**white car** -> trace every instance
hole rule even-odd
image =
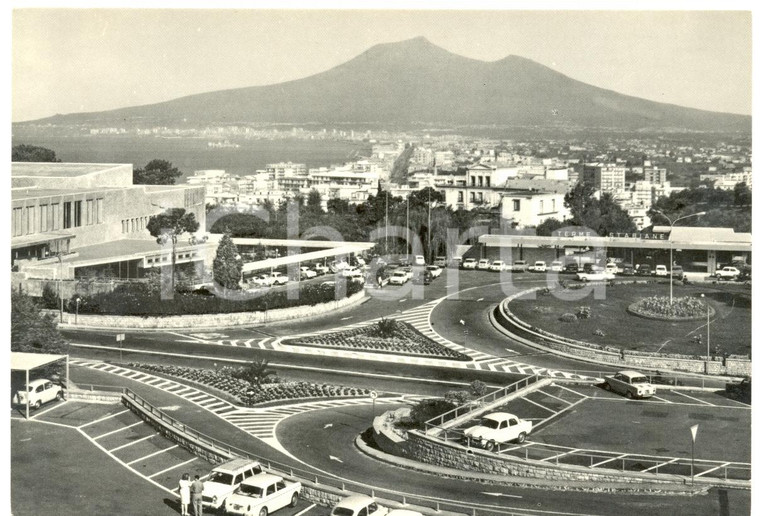
[[[512,414],[501,412],[496,412],[487,415],[482,418],[480,424],[466,429],[464,433],[464,440],[470,444],[478,445],[490,451],[497,445],[513,441],[520,443],[524,442],[526,437],[532,430],[532,422],[523,420]]]
[[[226,500],[224,507],[226,514],[250,516],[263,516],[285,507],[296,507],[301,491],[301,483],[288,481],[277,475],[263,473],[246,479],[240,485]]]
[[[272,279],[267,275],[255,275],[248,280],[249,284],[260,287],[268,287],[272,285]]]
[[[506,270],[507,267],[505,262],[501,260],[496,260],[491,264],[490,269],[491,271],[498,272]]]
[[[475,269],[477,265],[478,261],[473,258],[466,258],[462,263],[461,268],[464,269]]]
[[[512,271],[515,272],[524,272],[527,268],[527,262],[523,260],[515,260],[512,266]]]
[[[285,275],[279,272],[272,272],[270,276],[272,283],[272,285],[282,285],[287,283],[289,278]]]
[[[341,275],[346,278],[358,278],[363,277],[363,273],[361,269],[357,267],[346,267],[341,271]]]
[[[212,469],[208,479],[203,482],[203,505],[212,507],[217,510],[223,506],[228,496],[232,494],[239,486],[243,481],[253,476],[265,473],[259,462],[241,458],[237,458],[226,462]]]
[[[663,276],[668,276],[669,274],[667,267],[664,265],[657,265],[655,268],[654,275],[656,276],[660,276],[665,277]]]
[[[558,260],[556,261],[551,262],[550,269],[553,272],[560,272],[564,269],[563,262]]]
[[[716,277],[720,280],[725,280],[736,279],[740,274],[739,268],[727,266],[715,272]]]
[[[478,261],[476,268],[479,270],[489,270],[490,266],[490,261],[487,259],[482,259]]]
[[[352,495],[340,501],[332,510],[330,516],[385,516],[388,512],[387,508],[379,504],[371,497],[359,494],[360,495]]]
[[[606,272],[613,273],[611,274],[616,274],[620,272],[618,267],[616,263],[606,263],[605,268]]]
[[[546,272],[547,269],[546,262],[542,261],[536,261],[533,266],[529,267],[529,271],[536,272]]]
[[[409,279],[409,278],[405,271],[397,270],[392,273],[389,279],[389,283],[392,285],[404,285]]]
[[[440,276],[441,275],[443,271],[440,267],[435,265],[431,265],[426,267],[426,270],[431,274],[432,278],[436,278]]]
[[[323,275],[328,273],[330,272],[330,268],[322,263],[318,263],[313,266],[313,270],[319,275]]]
[[[21,390],[17,391],[13,398],[13,403],[17,405],[27,405],[27,399],[31,408],[39,409],[42,404],[55,400],[63,400],[63,391],[62,387],[47,379],[38,379],[31,381]]]
[[[651,384],[646,376],[636,371],[627,370],[621,371],[614,375],[605,377],[604,388],[618,393],[624,395],[628,398],[647,398],[653,396],[656,392],[656,388]]]
[[[303,279],[309,279],[313,278],[317,276],[317,272],[313,270],[312,270],[305,266],[301,266],[299,270],[300,270],[300,278]]]
[[[415,255],[414,257],[413,264],[416,265],[425,265],[425,259],[423,255]]]

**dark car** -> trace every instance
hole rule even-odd
[[[632,276],[636,273],[635,272],[634,268],[630,266],[624,266],[621,273],[620,274],[624,276]]]
[[[740,381],[726,384],[726,395],[731,398],[746,403],[751,403],[751,378],[745,378]]]
[[[636,273],[639,275],[652,275],[653,273],[651,266],[647,264],[641,264],[637,270]]]
[[[564,271],[567,273],[575,274],[579,271],[579,267],[577,263],[569,263],[564,267]]]
[[[673,266],[671,272],[672,276],[674,279],[683,280],[684,278],[684,272],[682,267],[680,266]]]

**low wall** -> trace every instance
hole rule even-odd
[[[358,303],[365,299],[367,293],[363,290],[351,296],[340,300],[309,306],[301,306],[288,308],[269,310],[265,312],[244,312],[220,314],[208,314],[156,317],[101,315],[79,315],[63,312],[63,324],[74,327],[79,326],[97,328],[132,328],[137,329],[216,328],[243,325],[259,325],[267,323],[295,319],[302,320],[320,316]],[[57,311],[50,311],[58,315]]]
[[[121,393],[115,392],[97,391],[93,391],[77,389],[70,389],[66,391],[66,398],[71,401],[80,401],[94,403],[115,404],[121,402]]]
[[[534,327],[520,320],[508,309],[508,303],[512,300],[532,291],[541,289],[537,287],[509,296],[497,306],[494,312],[494,321],[506,329],[512,327],[537,337],[540,345],[580,359],[621,366],[657,370],[673,371],[726,376],[750,376],[752,372],[752,363],[749,359],[713,357],[709,360],[673,355],[632,351],[607,346],[603,347],[565,338]]]

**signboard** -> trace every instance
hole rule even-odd
[[[373,400],[377,398],[378,397],[378,393],[375,391],[370,391],[369,395]]]

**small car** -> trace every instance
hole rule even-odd
[[[28,400],[29,406],[35,410],[40,408],[42,404],[50,402],[54,400],[63,400],[63,388],[47,379],[39,379],[31,381],[22,389],[16,392],[13,398],[14,405],[26,405]]]
[[[270,276],[272,283],[272,285],[282,285],[286,284],[289,280],[287,276],[285,274],[278,272],[272,272]]]
[[[490,261],[487,259],[482,259],[478,261],[476,268],[479,270],[488,270],[490,267]]]
[[[684,278],[684,271],[682,267],[680,266],[673,266],[671,271],[673,279],[683,280]]]
[[[313,266],[313,270],[319,275],[324,275],[331,271],[330,270],[328,266],[327,266],[322,263],[318,263]]]
[[[435,265],[439,267],[444,268],[448,265],[447,260],[445,256],[437,256],[434,261],[434,265]]]
[[[617,274],[619,271],[619,269],[616,263],[614,263],[610,262],[605,265],[605,271],[613,274]]]
[[[392,285],[403,285],[410,279],[405,272],[401,270],[397,270],[393,272],[389,278],[389,283]]]
[[[629,370],[625,370],[610,376],[606,376],[603,386],[606,390],[615,392],[625,396],[630,399],[635,398],[648,398],[656,394],[656,388],[652,385],[647,377],[641,373]]]
[[[426,269],[432,276],[432,278],[436,278],[440,276],[442,274],[443,270],[439,266],[435,265],[430,265],[432,266],[427,266]]]
[[[423,255],[415,255],[414,257],[413,264],[416,265],[425,265],[425,259]]]
[[[224,511],[226,515],[255,515],[264,516],[287,506],[293,507],[297,506],[301,490],[301,483],[286,480],[277,475],[264,473],[246,478],[235,491],[225,500]]]
[[[620,274],[624,276],[632,276],[636,273],[635,272],[634,268],[630,266],[624,266],[622,271]]]
[[[475,269],[478,263],[474,258],[466,258],[462,263],[461,268],[464,269]]]
[[[517,260],[513,262],[512,269],[513,272],[525,272],[527,269],[527,262],[523,260]]]
[[[528,269],[533,272],[546,272],[547,268],[546,263],[545,261],[536,261],[533,266],[532,266]]]
[[[272,279],[267,275],[253,275],[248,281],[249,284],[254,286],[261,287],[267,287],[272,285]]]
[[[669,275],[668,268],[664,265],[656,265],[654,272],[654,275],[657,276],[664,277]]]
[[[578,273],[579,271],[579,266],[578,264],[573,262],[574,263],[568,263],[564,268],[564,272],[572,274],[574,273]]]
[[[305,266],[301,266],[299,270],[300,272],[300,278],[303,279],[309,279],[313,278],[317,276],[317,272],[313,270],[312,270]]]
[[[506,264],[504,261],[500,260],[496,260],[490,265],[490,270],[494,272],[500,272],[506,270]]]
[[[636,270],[636,274],[644,276],[648,276],[653,274],[652,267],[648,264],[641,264]]]
[[[425,270],[421,270],[416,272],[413,278],[413,282],[416,284],[428,285],[432,283],[433,277],[429,271]]]
[[[346,278],[354,278],[363,277],[363,273],[361,269],[357,267],[348,267],[341,270],[341,275]]]
[[[264,473],[264,470],[259,462],[247,459],[236,458],[219,465],[213,468],[207,480],[204,481],[203,498],[203,505],[212,507],[217,510],[224,506],[226,499],[230,495],[239,487],[242,482],[250,477]]]
[[[715,272],[715,276],[716,276],[718,280],[727,280],[736,279],[740,274],[739,269],[735,267],[723,267],[723,268]]]
[[[469,428],[465,430],[463,439],[468,443],[480,446],[490,451],[498,444],[514,441],[520,443],[524,442],[525,438],[532,430],[532,422],[528,421],[522,420],[513,414],[502,412],[495,412],[484,416],[478,425]]]
[[[730,398],[738,400],[747,403],[751,403],[751,378],[744,378],[739,382],[735,382],[727,383],[725,389],[726,395]]]
[[[379,504],[371,497],[359,494],[357,495],[352,495],[342,500],[335,505],[330,514],[332,516],[385,516],[388,512],[387,508]]]
[[[414,269],[413,267],[409,265],[404,265],[406,266],[402,266],[399,270],[404,272],[406,275],[408,280],[412,279],[414,275]]]
[[[563,262],[558,260],[554,260],[556,261],[552,261],[550,266],[550,270],[554,272],[561,272],[563,269]]]

